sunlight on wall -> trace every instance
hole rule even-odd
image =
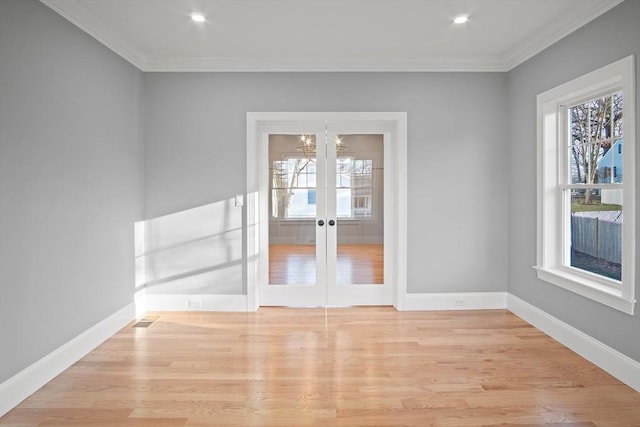
[[[148,295],[205,294],[226,295],[241,294],[243,290],[242,267],[242,207],[236,206],[234,197],[232,198],[137,223],[135,227],[136,235],[136,289]]]

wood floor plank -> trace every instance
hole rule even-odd
[[[342,309],[307,309],[261,308],[257,313],[150,313],[157,318],[148,328],[124,328],[3,417],[0,426],[243,426],[301,427],[334,426],[517,426],[640,427],[640,394],[505,310],[438,312],[398,312],[388,307],[362,307]]]
[[[337,248],[336,261],[336,283],[341,285],[364,284],[382,284],[384,280],[384,244],[339,244]],[[269,245],[269,284],[314,284],[316,280],[316,245]]]

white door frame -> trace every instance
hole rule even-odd
[[[393,216],[390,220],[393,238],[385,242],[385,246],[389,245],[392,252],[392,269],[390,276],[394,296],[393,305],[397,309],[402,311],[406,293],[407,212],[407,116],[404,112],[250,112],[247,115],[247,183],[245,199],[247,216],[246,231],[247,265],[246,269],[247,285],[247,311],[255,311],[259,306],[259,292],[261,280],[268,280],[268,267],[261,256],[268,244],[263,235],[268,226],[261,226],[265,220],[260,198],[260,179],[261,173],[259,157],[261,153],[260,145],[269,129],[298,128],[306,123],[312,124],[328,122],[339,127],[341,122],[348,127],[357,127],[357,123],[370,126],[375,125],[387,129],[391,136],[391,158],[393,173],[390,193],[385,191],[385,204],[390,203],[393,207]]]

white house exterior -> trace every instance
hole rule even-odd
[[[623,178],[623,140],[620,139],[615,142],[598,163],[598,175],[600,182],[621,183]],[[623,195],[622,190],[614,189],[603,189],[601,193],[601,202],[605,204],[615,204],[622,205]]]

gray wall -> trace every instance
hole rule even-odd
[[[507,291],[507,196],[506,73],[148,73],[144,77],[145,217],[151,219],[228,200],[245,189],[246,113],[250,111],[404,111],[408,112],[408,281],[409,292],[448,292]],[[234,293],[241,293],[246,286],[244,276],[231,283]],[[203,288],[201,281],[197,286],[206,293],[217,293],[215,282]],[[165,293],[180,293],[163,284]],[[230,210],[232,222],[240,213]]]
[[[515,295],[640,362],[640,310],[636,305],[636,315],[630,316],[537,279],[532,267],[536,261],[536,95],[579,76],[632,54],[636,54],[636,81],[640,83],[640,67],[637,62],[640,55],[640,1],[628,0],[580,29],[508,73],[509,139],[509,246],[509,291]],[[640,297],[640,286],[638,279],[640,264],[636,258],[636,298]],[[636,108],[636,123],[640,123],[640,108]],[[636,105],[640,97],[637,92]],[[640,254],[638,247],[635,254]]]
[[[47,7],[34,0],[1,0],[0,5],[0,383],[133,301],[133,222],[142,216],[140,96],[142,73]]]

